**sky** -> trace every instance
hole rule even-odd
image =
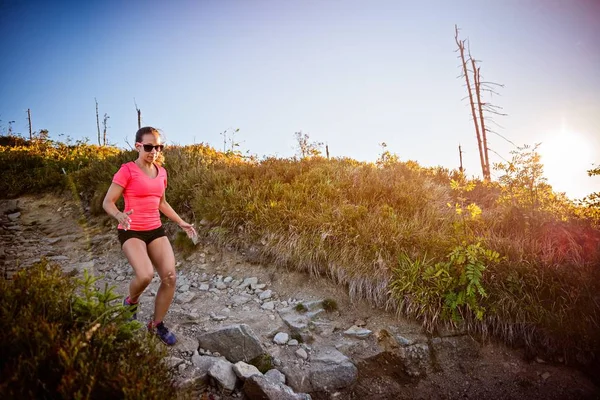
[[[498,95],[484,97],[508,115],[494,118],[500,127],[487,124],[502,136],[488,134],[491,163],[504,161],[517,146],[541,144],[539,148],[548,180],[555,190],[577,199],[600,189],[600,177],[588,177],[586,171],[600,162],[600,0],[489,0],[467,1],[340,0],[94,1],[42,1],[0,0],[0,132],[6,134],[10,120],[13,131],[28,136],[27,108],[31,110],[33,131],[47,129],[52,139],[97,139],[95,98],[99,105],[100,118],[108,113],[108,140],[122,148],[133,142],[138,120],[134,103],[142,110],[142,124],[161,129],[168,144],[204,143],[223,149],[223,131],[239,129],[234,138],[242,151],[259,156],[292,157],[296,152],[295,132],[307,133],[311,141],[327,143],[332,157],[345,157],[374,162],[382,152],[381,142],[402,160],[414,160],[425,166],[459,167],[459,144],[467,174],[481,176],[477,143],[454,39],[454,24],[459,26],[461,39],[468,39],[471,51],[480,64],[483,80],[499,83]]]

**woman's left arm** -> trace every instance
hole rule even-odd
[[[161,212],[168,218],[179,225],[190,237],[191,237],[197,234],[192,224],[190,224],[183,220],[175,211],[166,200],[164,192],[160,201],[159,207],[159,211]]]

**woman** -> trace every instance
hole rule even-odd
[[[176,278],[174,253],[160,220],[160,212],[176,223],[191,237],[197,235],[192,225],[186,222],[174,211],[165,198],[165,190],[167,186],[167,172],[160,164],[161,153],[164,147],[159,132],[153,127],[143,127],[137,131],[135,139],[135,149],[139,154],[137,159],[122,165],[114,177],[103,202],[103,209],[118,221],[118,236],[122,249],[135,272],[135,276],[129,286],[129,294],[122,303],[132,309],[133,319],[137,319],[137,308],[139,297],[152,280],[155,267],[161,280],[155,301],[154,315],[148,326],[149,331],[154,333],[168,346],[176,343],[176,336],[164,325],[163,320],[173,299],[176,287]],[[122,194],[126,205],[123,213],[114,205]]]

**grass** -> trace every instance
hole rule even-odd
[[[499,168],[500,182],[488,183],[465,179],[460,173],[442,168],[424,168],[412,161],[404,162],[389,157],[372,164],[345,158],[327,159],[317,157],[298,159],[267,158],[260,160],[243,158],[230,153],[223,154],[203,144],[190,146],[171,146],[165,154],[169,180],[167,198],[173,207],[192,221],[208,221],[199,233],[221,244],[241,249],[257,246],[264,258],[279,266],[325,276],[347,288],[352,298],[365,298],[373,304],[421,321],[426,330],[433,332],[443,325],[464,325],[470,333],[489,335],[537,353],[583,363],[597,358],[600,350],[600,304],[595,293],[600,292],[600,220],[595,209],[578,206],[556,193],[530,168],[537,160],[526,151],[509,167]],[[0,146],[0,167],[7,171],[1,193],[10,194],[64,187],[60,179],[44,181],[38,170],[59,174],[61,166],[30,146],[14,150]],[[92,215],[101,213],[101,199],[120,164],[135,157],[132,153],[106,151],[100,155],[80,149],[89,158],[77,168],[72,160],[66,164],[73,181]],[[28,176],[26,185],[18,181],[22,170]]]

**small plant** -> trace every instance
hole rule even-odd
[[[103,290],[96,289],[97,278],[86,273],[83,279],[77,281],[64,275],[60,267],[44,261],[14,275],[12,280],[0,279],[0,320],[11,321],[0,332],[0,390],[5,398],[84,398],[88,399],[129,398],[139,396],[143,387],[143,397],[150,399],[175,398],[177,393],[171,383],[172,375],[162,361],[167,352],[156,339],[143,335],[136,335],[136,325],[127,321],[128,317],[112,287],[105,286]]]
[[[292,339],[294,339],[298,341],[298,343],[303,343],[303,338],[301,334],[297,332],[295,332],[290,335],[291,340]]]
[[[323,307],[326,312],[333,312],[338,310],[338,306],[336,301],[334,299],[328,298],[326,299],[324,299],[322,303]]]
[[[308,311],[308,310],[304,304],[302,303],[298,303],[294,308],[297,312],[302,313],[304,313]]]
[[[273,359],[271,355],[265,353],[265,354],[260,355],[251,360],[249,363],[250,364],[256,367],[260,372],[264,374],[265,373],[271,369],[273,369]]]

